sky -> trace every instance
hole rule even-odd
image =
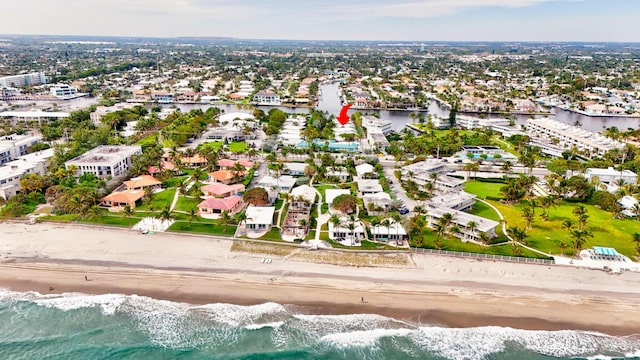
[[[32,0],[4,1],[1,7],[0,34],[81,35],[160,37],[195,36],[228,37],[250,39],[421,41],[531,41],[640,42],[640,0],[270,0]]]

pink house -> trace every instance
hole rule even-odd
[[[214,184],[207,185],[202,187],[201,190],[205,196],[212,196],[218,198],[223,198],[243,192],[245,190],[245,186],[242,184],[227,185],[222,183],[212,183]]]
[[[237,195],[233,195],[222,199],[218,198],[208,198],[201,202],[198,206],[200,214],[219,214],[225,211],[227,211],[230,215],[235,213],[242,209],[243,205],[242,197]]]

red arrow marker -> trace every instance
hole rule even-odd
[[[344,126],[350,119],[350,118],[347,114],[348,109],[351,107],[351,104],[347,104],[341,109],[340,116],[336,119]]]

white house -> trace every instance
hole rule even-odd
[[[340,217],[340,223],[337,225],[330,221],[328,225],[329,231],[329,238],[345,246],[361,246],[361,241],[366,239],[366,235],[365,228],[362,222],[356,219],[352,220],[348,217]],[[351,224],[353,225],[353,229],[351,229]]]
[[[281,105],[281,100],[278,94],[272,91],[266,90],[262,90],[258,92],[253,96],[253,102],[258,105]]]
[[[377,179],[358,179],[357,182],[358,192],[362,195],[378,193],[384,191],[382,186]]]
[[[66,99],[74,97],[77,93],[77,89],[76,88],[66,84],[57,84],[50,89],[50,94],[58,98],[65,99]]]
[[[400,245],[409,238],[407,233],[401,223],[396,222],[392,219],[385,219],[379,224],[371,227],[371,231],[372,237],[374,241],[396,241],[397,244]],[[386,220],[388,220],[388,226],[386,226]]]
[[[452,192],[435,196],[429,200],[428,205],[430,207],[436,208],[437,207],[444,208],[448,208],[461,211],[472,209],[476,201],[476,196],[472,194],[467,193],[463,191],[459,191],[457,192]]]
[[[269,175],[263,176],[263,178],[259,180],[258,185],[265,188],[273,188],[281,192],[289,192],[295,185],[297,180],[293,177],[288,175],[283,175],[277,178],[273,177]]]
[[[622,214],[628,217],[635,217],[640,215],[640,202],[634,197],[630,195],[626,195],[621,198],[618,202],[622,209]]]
[[[375,172],[375,168],[374,166],[367,163],[362,163],[364,164],[358,165],[355,167],[356,173],[358,178],[362,179],[366,178],[368,174],[374,174],[377,179],[380,176]]]
[[[261,232],[270,230],[273,223],[273,219],[275,211],[275,207],[258,207],[251,205],[247,207],[246,212],[245,228],[248,233],[249,231],[256,232]]]
[[[389,210],[390,205],[391,201],[391,197],[388,193],[382,192],[377,193],[369,194],[362,196],[364,207],[369,215],[375,214]]]
[[[341,195],[349,195],[351,194],[350,190],[346,189],[325,189],[325,202],[330,205],[332,204],[335,198]]]

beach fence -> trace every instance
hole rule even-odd
[[[555,264],[554,260],[521,257],[517,257],[502,255],[498,255],[475,253],[460,252],[454,251],[419,248],[411,248],[411,252],[418,253],[439,255],[446,256],[484,260],[502,261],[509,262],[526,263],[544,265],[553,265]]]

